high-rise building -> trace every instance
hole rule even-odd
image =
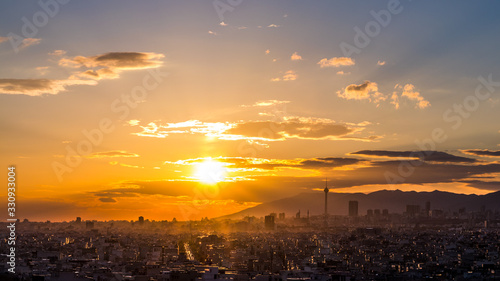
[[[286,216],[285,217],[285,213],[279,213],[279,220],[284,220]]]
[[[429,216],[430,216],[431,206],[431,202],[429,201],[427,201],[425,206],[426,214],[424,215]]]
[[[267,216],[265,216],[265,226],[266,230],[274,230],[275,228],[275,216],[269,215]]]
[[[139,216],[138,221],[141,225],[142,224],[144,223],[144,217],[143,216]]]
[[[413,217],[420,213],[420,205],[406,205],[406,214],[409,216]]]
[[[93,229],[94,227],[94,222],[92,221],[86,221],[86,229]]]
[[[358,201],[349,201],[349,216],[356,217],[354,216],[358,216]]]
[[[76,223],[81,223],[82,220],[81,217],[76,217]]]
[[[325,207],[324,214],[326,218],[328,214],[328,194],[329,190],[327,186],[327,178],[325,182],[325,187],[324,191],[325,195],[325,202],[324,209]]]
[[[367,211],[367,215],[368,217],[372,217],[374,213],[373,210],[374,209],[368,209]]]

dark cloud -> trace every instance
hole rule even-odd
[[[340,188],[347,187],[379,184],[382,185],[395,185],[403,183],[417,184],[450,183],[468,179],[473,176],[483,175],[500,172],[500,164],[466,165],[445,163],[427,162],[416,160],[411,161],[374,161],[367,167],[363,167],[340,175],[332,174],[332,181],[335,186]]]
[[[0,79],[0,93],[7,94],[22,94],[32,96],[39,96],[43,94],[57,94],[62,91],[65,91],[67,86],[74,85],[95,85],[95,81],[90,81],[74,79],[61,80],[39,79]]]
[[[419,159],[423,161],[448,162],[452,162],[473,163],[478,161],[471,158],[456,156],[445,152],[435,151],[396,151],[374,150],[361,150],[350,154],[357,155],[375,156],[384,157],[389,157],[408,158]]]
[[[464,181],[459,181],[465,183],[466,183],[470,186],[476,188],[485,190],[500,191],[500,181],[491,181],[471,180],[466,180]]]
[[[343,124],[337,124],[318,121],[309,121],[291,120],[284,122],[260,121],[238,123],[232,128],[224,132],[225,134],[242,135],[248,137],[252,137],[270,139],[300,138],[303,139],[320,139],[324,138],[344,136],[353,132],[355,130]]]
[[[113,203],[117,202],[115,199],[107,197],[103,197],[105,198],[99,198],[100,201],[106,203]]]
[[[318,168],[331,168],[344,166],[349,165],[357,164],[363,160],[361,160],[353,158],[338,158],[330,157],[328,158],[319,158],[308,160],[304,160],[300,162],[300,166],[303,168],[311,169]]]
[[[162,61],[158,60],[165,56],[161,54],[141,52],[111,52],[100,55],[88,57],[82,56],[78,56],[71,58],[64,58],[59,61],[59,64],[63,66],[79,67],[83,66],[88,68],[101,67],[112,69],[141,69],[158,67],[162,65]]]
[[[463,150],[462,152],[467,154],[479,156],[496,157],[500,157],[500,150],[495,151],[491,150],[487,150],[471,149],[469,150]]]

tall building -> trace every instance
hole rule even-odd
[[[139,216],[138,221],[140,224],[144,223],[144,217],[143,216]]]
[[[353,217],[358,216],[358,201],[349,201],[349,216]]]
[[[275,216],[269,215],[267,216],[265,216],[265,226],[266,230],[274,230],[275,228]]]
[[[420,212],[420,205],[406,205],[406,214],[409,216],[413,217],[419,214]]]
[[[328,194],[329,190],[327,186],[327,178],[325,182],[325,187],[324,191],[325,195],[325,204],[324,209],[325,207],[324,214],[326,218],[328,214]]]
[[[429,216],[430,216],[431,206],[431,202],[429,201],[427,201],[425,206],[426,214],[424,215]]]
[[[81,217],[76,217],[76,223],[81,223],[82,221]]]

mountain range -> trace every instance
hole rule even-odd
[[[388,209],[390,213],[403,213],[406,209],[406,205],[420,205],[423,210],[427,201],[431,203],[431,210],[456,211],[460,208],[466,208],[467,211],[479,211],[483,205],[486,209],[496,210],[500,210],[500,191],[495,192],[484,195],[470,195],[439,191],[428,192],[424,192],[393,190],[380,190],[369,194],[359,193],[338,193],[332,192],[328,193],[328,213],[331,215],[347,215],[349,201],[358,201],[359,209],[359,215],[365,215],[368,209]],[[235,219],[250,216],[262,217],[271,213],[285,213],[287,217],[294,216],[300,210],[303,217],[309,211],[311,216],[324,214],[324,192],[309,192],[307,193],[301,193],[295,196],[264,203],[220,218],[231,218]]]

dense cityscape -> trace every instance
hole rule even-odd
[[[197,221],[151,221],[141,216],[132,221],[109,221],[105,222],[85,220],[79,217],[70,222],[30,222],[26,220],[16,222],[17,248],[15,274],[7,273],[8,263],[2,263],[2,280],[102,280],[210,281],[223,280],[246,281],[294,281],[315,280],[324,281],[347,280],[500,280],[500,213],[483,208],[478,211],[468,211],[463,208],[450,212],[430,209],[430,201],[422,208],[418,205],[408,205],[404,214],[391,213],[387,210],[369,210],[364,214],[358,214],[358,202],[350,201],[348,207],[349,216],[318,215],[310,216],[307,211],[299,211],[290,218],[284,213],[273,213],[261,218],[248,217],[238,220],[205,218]],[[1,247],[8,250],[8,235],[2,234]]]

